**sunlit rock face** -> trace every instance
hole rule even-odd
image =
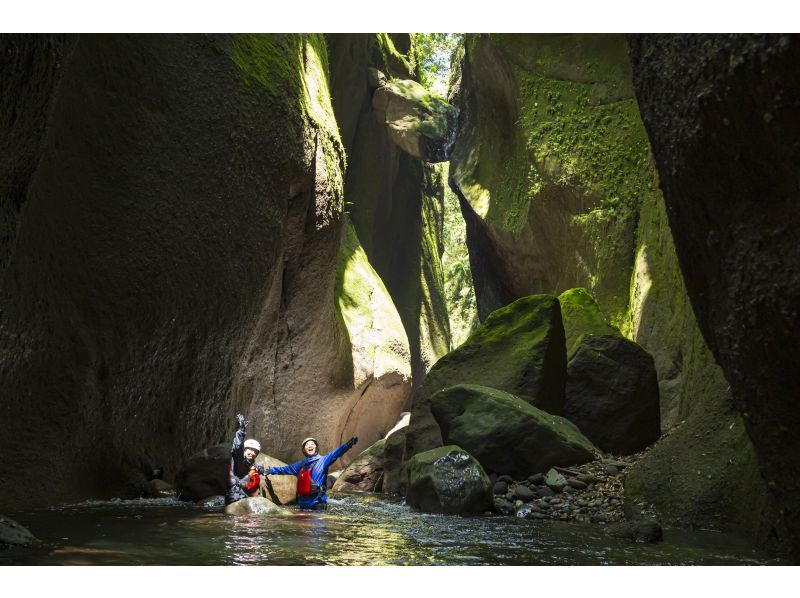
[[[769,521],[769,501],[750,441],[732,404],[729,386],[698,328],[676,256],[657,173],[634,93],[626,39],[617,35],[493,35],[467,35],[461,77],[453,102],[461,109],[459,131],[451,162],[451,186],[459,196],[467,225],[467,239],[480,316],[531,292],[560,293],[571,287],[585,287],[594,295],[604,318],[653,356],[658,382],[661,428],[672,433],[652,448],[631,472],[642,498],[659,505],[663,522],[742,531],[751,537],[764,536],[762,521]],[[696,471],[677,464],[702,461],[704,471],[713,471],[714,483],[698,483]]]
[[[414,80],[397,80],[380,84],[380,80],[373,94],[372,105],[379,122],[385,124],[393,142],[404,151],[427,162],[442,162],[448,159],[455,140],[455,129],[458,111],[455,107],[436,97]]]
[[[763,472],[784,516],[785,527],[774,532],[778,540],[800,555],[800,474],[797,466],[800,455],[797,367],[800,293],[798,226],[797,141],[800,119],[800,81],[796,74],[800,43],[795,36],[761,35],[690,35],[682,36],[631,36],[630,43],[636,92],[653,149],[681,267],[700,328],[725,373],[756,449]]]
[[[91,496],[138,495],[153,467],[162,467],[169,481],[185,459],[204,447],[231,440],[237,411],[252,421],[247,433],[260,439],[264,451],[290,463],[299,457],[299,440],[312,433],[328,451],[353,434],[381,438],[395,422],[408,390],[408,347],[396,313],[375,279],[370,282],[372,300],[350,319],[341,305],[348,286],[336,277],[340,265],[347,270],[342,234],[344,151],[331,107],[325,40],[319,35],[119,36],[84,35],[74,39],[3,38],[3,55],[13,56],[12,67],[0,71],[4,93],[0,122],[11,126],[11,135],[2,137],[3,184],[1,200],[4,219],[0,289],[0,444],[3,502],[23,498],[31,504]],[[47,497],[30,494],[30,452],[34,445],[49,448]],[[15,139],[30,139],[18,155],[4,145]],[[398,332],[388,340],[373,322]]]
[[[369,261],[383,282],[399,314],[408,339],[414,385],[420,385],[431,366],[449,350],[450,336],[441,262],[444,182],[438,168],[403,150],[392,139],[384,120],[379,119],[373,106],[373,97],[388,80],[412,81],[416,78],[410,62],[411,42],[408,34],[328,34],[327,38],[329,51],[332,103],[347,154],[345,186],[346,209]]]

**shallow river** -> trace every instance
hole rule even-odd
[[[734,538],[711,532],[664,531],[664,542],[649,546],[607,537],[599,526],[521,520],[497,516],[467,518],[416,513],[403,504],[371,496],[341,496],[331,498],[329,512],[302,512],[291,508],[286,516],[224,516],[221,506],[206,508],[169,499],[144,499],[132,501],[89,502],[44,510],[7,513],[44,542],[41,546],[0,551],[0,564],[218,565],[252,564],[261,565],[446,565],[705,564],[778,564]]]

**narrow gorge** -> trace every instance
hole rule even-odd
[[[219,547],[188,555],[146,555],[63,527],[67,512],[105,529],[109,513],[145,514],[145,529],[170,520],[177,541],[190,536],[198,543],[242,531],[221,506],[237,413],[246,414],[248,436],[261,440],[258,462],[268,468],[298,461],[301,439],[313,436],[325,453],[357,436],[359,445],[341,457],[327,483],[333,506],[320,518],[328,564],[796,563],[800,557],[800,448],[792,433],[800,419],[796,381],[800,263],[796,234],[800,80],[794,72],[800,41],[792,35],[435,34],[207,34],[203,35],[0,34],[0,514],[0,564],[231,564]],[[257,564],[301,564],[290,540],[298,531],[294,476],[273,475],[261,490],[272,512]],[[484,519],[526,551],[507,551],[474,527]],[[46,461],[47,477],[31,486],[38,459]],[[537,548],[542,538],[555,547],[551,560]],[[633,562],[625,547],[643,546]]]

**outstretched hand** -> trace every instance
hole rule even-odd
[[[349,440],[347,444],[348,448],[352,448],[358,441],[358,437],[354,436]]]

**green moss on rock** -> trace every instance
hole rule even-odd
[[[567,353],[567,361],[572,357],[586,334],[601,335],[608,335],[621,334],[617,328],[608,324],[598,305],[586,288],[576,288],[564,292],[559,297],[565,333]]]
[[[471,384],[461,384],[444,389],[431,396],[431,410],[442,432],[443,441],[447,444],[457,444],[474,456],[487,471],[510,475],[522,480],[535,473],[543,472],[554,466],[569,466],[590,461],[598,451],[571,421],[536,408],[520,398],[499,390]]]
[[[440,445],[442,441],[439,428],[430,412],[430,397],[436,392],[450,386],[467,383],[478,384],[509,392],[532,404],[553,414],[559,414],[563,408],[566,367],[564,333],[558,299],[548,295],[535,295],[523,298],[491,314],[469,337],[461,346],[438,361],[430,371],[423,384],[414,394],[411,419],[406,446],[406,457]]]

